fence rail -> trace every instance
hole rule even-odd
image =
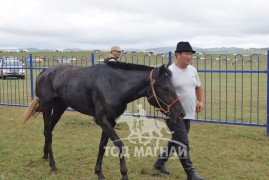
[[[197,68],[204,89],[205,107],[203,111],[197,115],[194,121],[225,124],[241,125],[267,127],[267,135],[269,135],[269,97],[268,99],[269,89],[268,87],[269,83],[269,56],[267,52],[267,56],[258,54],[254,54],[249,56],[235,55],[224,55],[226,54],[216,55],[206,54],[193,57],[192,65]],[[102,63],[106,55],[104,54],[92,53],[85,56],[68,58],[64,56],[60,58],[56,56],[33,57],[31,53],[28,57],[15,58],[19,59],[25,63],[25,79],[17,79],[13,78],[7,79],[0,79],[0,105],[5,106],[19,106],[26,107],[34,97],[34,83],[37,76],[42,70],[60,63],[67,63],[79,66],[91,66],[95,64]],[[123,55],[120,57],[120,61],[125,62],[141,64],[156,67],[168,63],[172,63],[174,59],[172,52],[160,55],[137,54]],[[139,113],[139,107],[144,109],[144,115],[151,117],[163,117],[160,113],[154,111],[154,108],[148,104],[146,98],[142,98],[127,105],[126,115],[131,115]],[[2,65],[1,71],[6,68]],[[2,56],[1,60],[6,60]]]

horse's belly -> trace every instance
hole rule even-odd
[[[90,115],[90,116],[94,116],[94,109],[92,108],[86,108],[88,107],[83,108],[75,106],[68,106],[75,110],[83,114]]]
[[[75,98],[61,98],[65,103],[68,106],[77,111],[84,114],[93,116],[94,114],[94,105],[90,102],[86,99],[88,98],[79,98],[73,97]]]

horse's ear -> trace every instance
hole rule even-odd
[[[164,63],[161,67],[160,65],[159,72],[159,77],[160,77],[164,74],[166,69],[165,65]]]
[[[168,68],[169,67],[169,63],[165,65],[165,68]]]
[[[171,64],[172,63],[168,62],[165,67],[168,69],[168,68]]]

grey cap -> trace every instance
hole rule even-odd
[[[117,51],[121,51],[121,48],[117,45],[115,45],[111,47],[111,51],[115,51],[113,50]]]

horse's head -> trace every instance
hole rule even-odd
[[[164,114],[170,117],[173,121],[177,121],[182,120],[185,115],[185,112],[180,101],[177,96],[176,92],[173,85],[172,86],[171,77],[171,71],[163,65],[161,67],[153,69],[150,74],[150,86],[147,91],[147,94],[148,102],[152,105],[157,108]]]

